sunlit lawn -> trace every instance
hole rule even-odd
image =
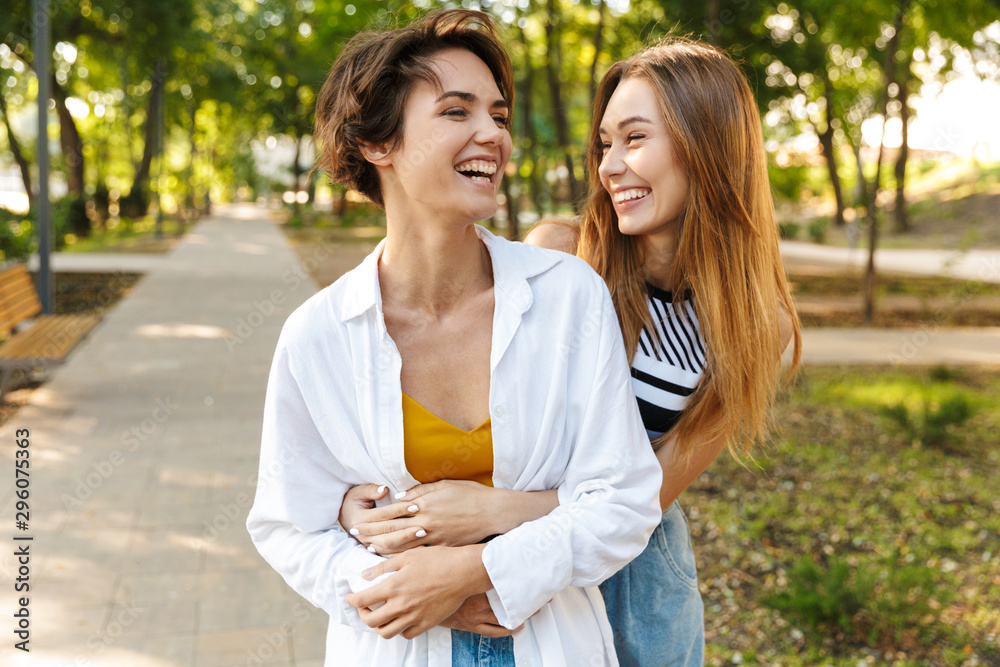
[[[1000,422],[1000,371],[838,369],[809,368],[781,399],[776,418],[782,433],[755,465],[743,469],[728,457],[722,458],[681,498],[690,519],[705,600],[708,664],[797,665],[858,665],[862,659],[872,664],[923,665],[1000,664],[1000,447],[996,431]]]
[[[105,228],[93,228],[89,237],[79,238],[71,235],[67,237],[66,244],[60,251],[67,252],[143,252],[162,253],[172,248],[176,241],[186,230],[184,223],[172,218],[165,218],[162,223],[161,236],[157,235],[155,216],[146,216],[130,223],[117,219],[110,220]]]

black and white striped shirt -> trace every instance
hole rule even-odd
[[[665,433],[677,420],[699,381],[706,365],[706,354],[692,298],[688,297],[674,309],[671,293],[647,284],[649,295],[648,303],[653,323],[643,327],[631,369],[633,388],[644,424],[651,440]]]

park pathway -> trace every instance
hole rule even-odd
[[[0,429],[0,451],[7,470],[0,494],[8,527],[0,561],[5,589],[0,598],[0,615],[10,623],[17,606],[10,582],[18,575],[15,545],[30,544],[30,654],[14,650],[10,630],[0,649],[1,665],[88,665],[134,667],[245,666],[314,667],[322,664],[326,617],[293,593],[256,553],[243,526],[253,496],[266,377],[277,336],[287,315],[317,289],[292,250],[266,210],[251,206],[229,206],[197,224],[171,253],[160,257],[56,256],[53,265],[64,270],[145,270],[146,276],[17,414]],[[953,330],[836,330],[805,331],[805,363],[1000,363],[1000,329]],[[30,430],[30,519],[28,531],[16,531],[13,462],[17,429]]]
[[[253,497],[266,377],[277,336],[287,315],[316,289],[266,210],[251,207],[227,207],[199,223],[169,255],[144,260],[149,272],[128,297],[116,306],[71,358],[0,431],[5,468],[2,499],[8,527],[2,562],[4,585],[0,614],[11,627],[15,602],[10,583],[18,566],[14,558],[13,454],[16,429],[30,429],[31,528],[18,535],[34,537],[30,544],[30,655],[14,649],[9,628],[0,650],[0,665],[89,665],[135,667],[258,665],[314,667],[322,664],[326,618],[291,591],[256,553],[243,526]],[[120,270],[139,268],[121,258],[107,257]]]

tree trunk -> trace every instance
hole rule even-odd
[[[83,143],[75,122],[66,105],[67,95],[58,82],[54,74],[52,74],[50,83],[52,94],[60,124],[60,144],[67,166],[67,185],[69,194],[78,197],[82,197],[84,193],[84,166]]]
[[[598,82],[597,77],[597,71],[599,59],[603,48],[603,36],[605,20],[605,0],[599,0],[598,5],[598,21],[596,26],[593,44],[594,48],[594,55],[590,70],[589,87],[589,96],[591,112],[591,118],[593,121],[594,105],[596,94],[596,90]]]
[[[565,157],[570,193],[570,202],[575,212],[579,213],[582,203],[582,192],[574,172],[573,148],[570,136],[567,112],[563,99],[562,86],[559,78],[561,63],[560,35],[557,29],[560,18],[558,13],[557,0],[547,0],[547,21],[545,30],[546,48],[548,56],[546,60],[546,71],[552,104],[557,140]]]
[[[301,188],[301,175],[302,171],[299,163],[301,151],[301,137],[294,137],[295,145],[295,149],[292,167],[293,181],[293,191],[295,195],[293,203],[293,211],[298,214],[300,206],[298,199],[298,195]]]
[[[706,24],[709,28],[707,35],[709,43],[714,45],[718,45],[720,40],[722,29],[722,24],[720,18],[720,0],[707,0],[706,7]]]
[[[877,218],[877,198],[879,194],[881,171],[884,153],[885,123],[883,123],[882,138],[879,148],[874,178],[870,192],[867,197],[865,222],[868,226],[868,235],[869,251],[864,280],[864,322],[869,325],[874,318],[877,278],[874,259],[878,239]]]
[[[835,131],[832,122],[834,115],[832,109],[832,91],[829,81],[826,81],[825,97],[826,103],[826,127],[823,132],[818,133],[824,156],[827,164],[828,174],[835,194],[836,208],[834,223],[836,227],[843,227],[845,223],[844,214],[844,201],[841,183],[838,172],[834,139]]]
[[[342,222],[347,210],[347,204],[348,202],[346,197],[347,191],[346,189],[336,185],[336,189],[339,189],[339,197],[335,197],[335,207],[334,212],[338,220]]]
[[[530,55],[525,47],[524,76],[521,83],[521,90],[518,95],[521,114],[521,139],[522,152],[521,163],[529,162],[531,166],[527,179],[526,185],[531,202],[540,217],[543,213],[540,182],[538,182],[536,146],[536,138],[532,116],[532,111],[534,72],[531,61]],[[527,45],[527,40],[523,30],[519,28],[520,38],[521,43]]]
[[[841,183],[838,175],[834,142],[833,137],[833,128],[828,126],[826,131],[819,133],[819,137],[829,176],[834,192],[836,204],[836,210],[834,220],[835,227],[843,227],[845,223],[844,212],[844,201]]]
[[[9,120],[5,98],[0,93],[0,114],[3,118],[4,125],[6,129],[7,136],[12,155],[20,171],[22,181],[29,203],[29,209],[34,205],[34,194],[32,188],[30,169],[30,165],[24,157],[19,143],[15,135]]]
[[[861,139],[859,136],[857,145],[852,145],[852,149],[854,153],[857,172],[858,175],[854,194],[856,206],[867,206],[867,184],[863,170],[863,162],[861,152]]]
[[[193,212],[196,207],[196,203],[194,177],[194,169],[196,157],[198,152],[196,140],[196,116],[198,104],[193,101],[189,106],[189,118],[190,122],[189,135],[190,148],[189,149],[189,162],[186,171],[187,190],[185,198],[185,207]]]
[[[874,259],[878,235],[877,224],[877,200],[879,193],[882,161],[883,163],[885,130],[887,124],[890,89],[896,78],[896,66],[895,57],[905,14],[911,0],[902,0],[894,22],[895,31],[886,48],[885,76],[886,80],[881,108],[883,120],[882,139],[880,143],[873,182],[867,199],[866,220],[869,226],[869,254],[864,283],[864,322],[871,323],[874,318],[876,277]]]
[[[163,58],[159,58],[156,62],[147,112],[146,121],[144,129],[144,144],[143,155],[135,176],[131,191],[135,192],[136,188],[146,189],[150,174],[151,164],[156,147],[157,128],[160,121],[159,114],[161,107],[159,103],[162,95],[166,78],[166,70]]]
[[[502,192],[505,197],[508,226],[508,239],[514,241],[519,240],[519,207],[517,199],[512,193],[512,183],[513,177],[505,175],[501,183]]]
[[[910,231],[905,190],[905,176],[908,157],[908,126],[910,111],[908,106],[909,86],[911,75],[909,58],[901,67],[898,85],[899,89],[900,113],[902,140],[898,157],[895,166],[896,191],[894,213],[895,231],[901,233]]]

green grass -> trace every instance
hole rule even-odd
[[[996,434],[1000,421],[1000,373],[983,370],[922,369],[918,370],[809,368],[781,398],[775,414],[781,432],[754,469],[744,468],[727,457],[720,458],[684,495],[681,501],[689,515],[706,608],[707,664],[729,665],[737,652],[747,665],[857,665],[869,656],[878,664],[914,666],[1000,663],[1000,502],[1000,445]],[[927,406],[948,436],[944,440],[914,437],[913,430],[885,412],[900,405],[919,423]],[[963,401],[968,412],[962,419],[941,406]]]
[[[94,228],[88,238],[77,238],[71,235],[66,237],[66,245],[62,248],[63,252],[85,253],[90,252],[164,252],[171,247],[167,239],[176,238],[182,234],[185,229],[177,219],[165,218],[163,222],[163,239],[156,238],[156,216],[146,216],[132,222],[121,220],[110,220],[106,229]]]
[[[1000,296],[1000,284],[961,280],[946,277],[924,276],[904,276],[892,274],[878,276],[877,287],[879,296],[894,295],[905,295],[926,298],[933,298],[937,297],[959,299],[966,296]],[[797,274],[790,276],[795,295],[856,296],[861,294],[863,286],[863,275],[859,272],[855,274],[843,274],[821,275]]]
[[[903,233],[894,232],[891,204],[883,206],[879,212],[879,248],[927,248],[965,250],[976,247],[1000,248],[1000,230],[993,222],[1000,197],[1000,164],[955,159],[911,160],[907,167],[907,203],[911,230]],[[770,169],[772,188],[779,202],[779,223],[794,222],[806,230],[813,221],[828,220],[833,206],[833,195],[823,166],[777,168],[772,165]],[[867,235],[864,231],[853,242],[846,229],[830,225],[822,242],[831,246],[867,248]],[[842,163],[842,186],[850,220],[853,206],[855,170],[851,164]],[[888,197],[896,188],[892,168],[883,171],[882,194]],[[799,240],[809,239],[809,235],[800,233]]]

